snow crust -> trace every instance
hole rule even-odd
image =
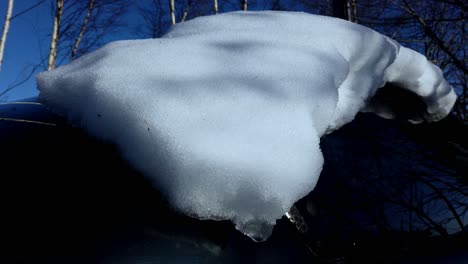
[[[165,196],[173,207],[188,215],[204,219],[229,219],[243,233],[258,241],[268,238],[276,221],[299,199],[314,189],[322,168],[323,160],[319,145],[320,137],[352,120],[360,110],[374,111],[365,105],[379,88],[390,82],[420,95],[428,105],[426,119],[436,121],[447,115],[456,100],[453,90],[443,78],[441,71],[419,54],[370,29],[338,19],[301,13],[268,11],[264,12],[236,12],[198,18],[176,25],[163,38],[114,42],[65,66],[37,75],[37,82],[40,93],[39,99],[56,112],[67,117],[70,123],[83,128],[96,137],[116,144],[125,158],[137,169],[144,173]],[[379,109],[378,114],[391,118],[391,113],[383,113]]]

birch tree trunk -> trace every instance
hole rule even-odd
[[[347,20],[351,22],[353,22],[357,23],[357,9],[356,0],[347,0],[346,3]]]
[[[243,11],[247,11],[247,0],[242,0],[241,5],[241,7]]]
[[[174,25],[175,25],[176,21],[175,14],[175,9],[174,0],[169,0],[170,12],[171,20],[171,24]]]
[[[181,21],[182,22],[186,21],[186,18],[187,20],[189,9],[190,11],[191,3],[193,1],[189,0],[188,0],[187,5],[186,7],[182,18]]]
[[[347,0],[333,0],[332,3],[332,15],[335,17],[339,18],[346,19],[347,14],[346,9],[346,4]]]
[[[214,9],[214,14],[217,15],[218,13],[218,2],[219,1],[215,0],[213,2],[214,7],[213,5]]]
[[[351,5],[351,0],[347,0],[346,3],[346,17],[348,21],[353,22],[353,13]]]
[[[356,22],[357,15],[357,11],[356,0],[333,0],[332,3],[332,13],[334,17],[336,17],[344,19],[352,22]]]
[[[70,60],[74,60],[80,44],[87,26],[88,22],[94,7],[94,4],[95,0],[90,0],[88,6],[86,15],[84,20],[81,26],[78,36],[75,41],[71,55]]]
[[[10,25],[10,24],[12,13],[13,8],[14,0],[9,0],[8,2],[7,11],[6,13],[4,25],[1,38],[0,41],[0,71],[3,61],[3,57],[5,45],[6,40]]]
[[[50,51],[48,61],[48,70],[51,70],[55,68],[57,53],[57,48],[59,40],[59,36],[60,24],[63,11],[64,1],[65,0],[56,0],[56,13],[54,19],[53,29],[52,34],[50,47]]]

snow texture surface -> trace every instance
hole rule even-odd
[[[40,99],[54,111],[66,117],[70,123],[83,128],[96,137],[116,144],[125,158],[137,169],[146,175],[167,198],[173,207],[188,215],[202,219],[230,219],[240,231],[258,241],[268,238],[277,219],[284,215],[296,201],[314,189],[322,168],[323,160],[319,145],[320,137],[349,122],[363,109],[388,117],[393,116],[374,105],[366,108],[366,103],[387,81],[423,97],[427,105],[427,120],[436,121],[447,115],[452,107],[456,97],[452,89],[444,79],[440,70],[419,54],[370,29],[338,19],[293,12],[234,12],[215,16],[202,17],[176,25],[164,36],[158,39],[119,41],[110,44],[69,64],[37,76]]]

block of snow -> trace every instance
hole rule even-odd
[[[352,120],[379,88],[388,81],[416,93],[428,103],[427,116],[429,120],[437,120],[447,115],[455,100],[454,92],[443,78],[440,70],[419,54],[370,29],[338,19],[293,12],[234,12],[215,16],[202,17],[176,25],[163,38],[114,42],[69,64],[47,72],[40,73],[37,78],[41,101],[75,125],[83,128],[96,137],[116,144],[125,158],[137,169],[146,175],[165,196],[174,208],[188,215],[204,219],[229,219],[245,234],[256,240],[264,240],[269,236],[276,221],[299,199],[314,189],[324,161],[319,146],[320,137]]]

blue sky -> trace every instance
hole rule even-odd
[[[6,43],[3,63],[0,75],[0,92],[20,81],[26,78],[31,72],[34,65],[40,61],[41,54],[45,55],[47,51],[44,48],[47,41],[44,37],[51,28],[51,23],[50,4],[44,3],[27,13],[17,17],[12,20]],[[32,76],[28,81],[16,88],[11,92],[7,94],[7,98],[0,98],[3,99],[14,100],[37,95],[37,91],[35,87],[35,80]],[[14,15],[32,5],[34,1],[24,1],[20,0],[15,2],[13,13]],[[3,26],[7,5],[7,1],[0,1],[0,7],[1,25]],[[37,70],[43,70],[42,66]]]

